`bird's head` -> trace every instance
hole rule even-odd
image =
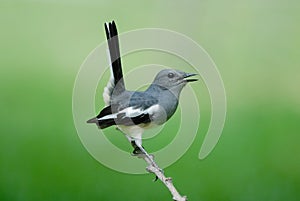
[[[165,88],[169,90],[179,90],[179,93],[183,87],[189,82],[197,81],[199,79],[192,79],[189,77],[194,76],[198,74],[190,73],[186,73],[178,70],[170,69],[163,69],[165,70],[161,70],[156,76],[153,82],[153,84],[157,85],[163,88]]]

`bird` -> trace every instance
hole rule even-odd
[[[106,106],[103,108],[97,116],[88,120],[87,123],[93,123],[97,125],[99,129],[103,129],[114,126],[124,134],[130,142],[134,149],[133,152],[134,155],[143,154],[149,155],[148,154],[142,145],[142,136],[145,130],[165,123],[172,117],[176,110],[179,102],[179,98],[182,90],[187,83],[196,81],[199,79],[189,78],[198,74],[194,73],[188,73],[174,69],[164,69],[157,73],[153,81],[145,91],[134,91],[126,90],[123,76],[120,53],[118,34],[115,21],[104,23],[110,58],[110,64],[111,76],[107,84],[104,88],[103,97]]]

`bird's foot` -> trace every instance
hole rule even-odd
[[[132,145],[134,149],[132,153],[133,156],[142,157],[148,156],[148,154],[145,150],[143,146],[139,145],[141,146],[136,146],[138,145],[134,142],[136,141],[131,141],[131,145]]]
[[[164,174],[164,173],[163,169],[159,168],[155,162],[154,159],[154,155],[152,154],[148,154],[144,148],[144,147],[140,145],[139,147],[135,142],[136,141],[131,141],[131,144],[134,148],[132,155],[135,156],[139,157],[140,158],[147,158],[147,159],[151,164],[151,165],[163,174]],[[154,180],[155,181],[157,181],[159,178],[156,176]]]
[[[140,157],[144,157],[145,155],[145,153],[137,146],[135,146],[133,151],[132,154],[134,156]]]

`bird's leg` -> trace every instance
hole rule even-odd
[[[148,160],[151,164],[151,165],[157,169],[162,173],[164,173],[164,171],[160,168],[159,167],[155,162],[154,160],[154,156],[153,155],[149,155],[142,145],[137,143],[134,141],[133,140],[134,145],[132,146],[136,146],[142,154],[138,154],[141,155],[137,157],[143,157],[145,161],[146,160],[147,161]],[[156,175],[154,180],[152,181],[156,181],[158,180],[158,176]],[[136,149],[135,147],[135,149],[134,152]]]
[[[124,134],[128,140],[131,144],[134,149],[134,150],[132,154],[135,156],[142,155],[143,153],[136,144],[135,141],[136,140],[132,137],[128,135]]]
[[[124,133],[126,137],[131,144],[134,149],[133,154],[134,156],[141,157],[150,162],[152,166],[158,169],[163,173],[163,170],[160,168],[158,166],[155,162],[154,160],[154,156],[147,153],[147,152],[142,145],[142,143],[141,136],[140,136],[137,138],[132,137]],[[158,179],[157,175],[154,181],[156,181]]]
[[[158,166],[153,159],[154,157],[154,156],[147,153],[147,152],[141,144],[140,142],[142,141],[138,140],[133,140],[135,141],[131,141],[132,146],[134,147],[134,152],[132,153],[138,152],[137,155],[141,155],[141,157],[145,157],[151,162],[152,166],[157,168],[162,172],[164,171],[158,167]]]
[[[143,155],[144,154],[141,149],[137,146],[134,140],[130,142],[132,143],[131,144],[134,149],[132,154],[136,156]]]

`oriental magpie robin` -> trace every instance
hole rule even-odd
[[[103,98],[106,105],[96,117],[87,121],[87,123],[94,123],[101,129],[103,129],[114,125],[124,133],[135,149],[133,153],[136,154],[144,154],[148,155],[142,146],[142,135],[145,129],[149,128],[156,125],[160,125],[166,122],[175,112],[178,105],[178,100],[183,87],[189,82],[195,81],[198,79],[190,79],[188,78],[197,74],[187,73],[178,70],[170,69],[166,69],[162,70],[157,74],[152,83],[145,91],[130,91],[126,90],[123,78],[117,29],[114,21],[104,24],[108,43],[111,66],[111,77],[107,85],[104,89]]]

